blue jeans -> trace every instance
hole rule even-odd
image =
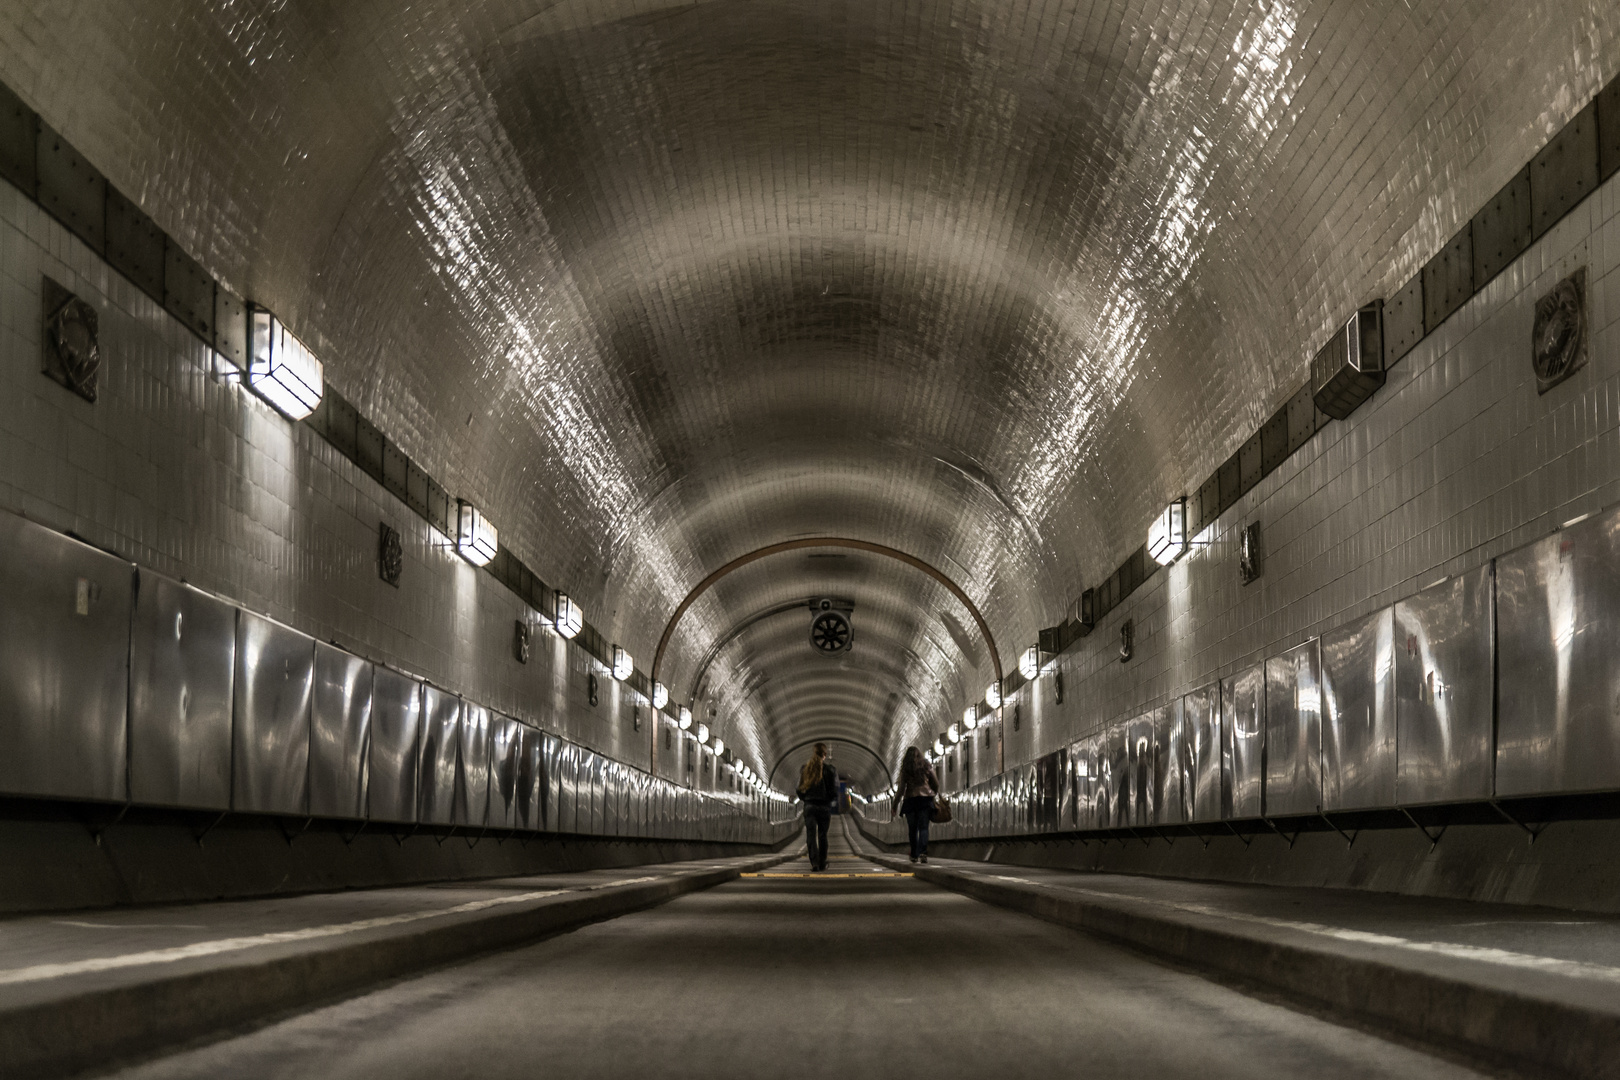
[[[807,853],[812,869],[824,869],[828,860],[827,836],[830,823],[831,810],[829,806],[807,803],[804,807],[804,816],[807,840]]]
[[[933,807],[933,797],[913,796],[905,799],[902,804],[901,811],[907,822],[910,853],[914,858],[926,855],[927,851],[929,825]]]

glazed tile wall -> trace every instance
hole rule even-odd
[[[444,538],[308,428],[287,422],[250,393],[212,377],[209,351],[159,307],[11,185],[0,182],[0,386],[10,406],[0,421],[0,505],[254,609],[372,659],[388,663],[632,765],[646,768],[650,736],[647,705],[641,705],[642,729],[635,730],[633,693],[599,672],[599,705],[588,704],[589,655],[543,630],[536,633],[529,664],[518,664],[512,646],[515,619],[531,614],[511,592],[455,555]],[[98,310],[103,363],[99,401],[87,403],[41,375],[42,278],[47,275],[88,301]],[[379,579],[376,560],[379,522],[400,530],[406,557],[398,589]],[[682,776],[681,739],[660,755],[661,775]]]
[[[1149,581],[1019,695],[1019,731],[1005,710],[1008,767],[1051,752],[1113,720],[1157,705],[1468,569],[1620,498],[1620,182],[1619,176],[1601,187],[1393,368],[1385,387],[1347,421],[1331,423],[1201,535],[1187,557]],[[1535,301],[1582,264],[1588,268],[1589,361],[1583,371],[1539,397],[1529,358]],[[1261,522],[1264,569],[1260,580],[1243,587],[1238,578],[1238,533],[1249,521]],[[980,737],[971,749],[974,781],[985,778],[995,750]],[[1118,661],[1120,624],[1134,621],[1134,659]],[[1062,673],[1064,701],[1057,703],[1055,673]]]

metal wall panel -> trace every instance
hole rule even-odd
[[[545,829],[549,831],[560,831],[561,782],[563,742],[555,736],[543,733],[543,752],[540,778],[544,798],[541,810]]]
[[[1127,785],[1129,812],[1127,823],[1134,826],[1147,826],[1154,822],[1154,776],[1155,772],[1154,743],[1157,710],[1132,717],[1127,726],[1127,757],[1129,776]]]
[[[579,770],[580,797],[578,804],[578,819],[579,831],[592,835],[601,835],[604,813],[604,761],[601,755],[593,751],[583,750]]]
[[[1499,668],[1495,790],[1498,795],[1520,795],[1620,788],[1620,632],[1620,509],[1579,523],[1500,558],[1496,562]]]
[[[484,706],[464,701],[458,732],[458,753],[457,757],[454,820],[457,825],[480,827],[485,825],[488,813],[491,763],[491,713]]]
[[[169,238],[166,244],[164,278],[164,306],[167,311],[210,345],[214,340],[215,282],[205,269]]]
[[[1107,733],[1108,774],[1111,818],[1112,827],[1124,827],[1133,823],[1133,804],[1131,786],[1131,766],[1129,720],[1119,718],[1110,725]]]
[[[9,88],[0,87],[0,178],[10,182],[31,199],[37,193],[36,176],[38,117]]]
[[[1531,162],[1530,174],[1534,235],[1538,238],[1587,196],[1596,190],[1599,172],[1596,109],[1590,102],[1556,134]]]
[[[105,198],[106,256],[107,262],[158,303],[162,303],[165,245],[165,235],[151,218],[114,188],[108,186]]]
[[[1190,808],[1187,804],[1192,789],[1187,777],[1190,771],[1184,735],[1183,702],[1180,698],[1154,711],[1154,824],[1179,824],[1190,820]]]
[[[525,774],[522,764],[525,749],[522,727],[516,720],[502,715],[493,715],[490,724],[490,765],[488,827],[498,829],[512,829],[524,824],[519,821],[520,780]],[[528,774],[531,778],[534,772],[530,768]]]
[[[418,806],[422,682],[379,665],[374,670],[369,758],[368,815],[371,820],[389,822],[415,822]]]
[[[1393,608],[1386,608],[1323,635],[1321,641],[1322,663],[1322,804],[1325,811],[1395,806],[1396,740],[1394,668]]]
[[[1403,805],[1486,798],[1492,794],[1493,754],[1493,635],[1491,566],[1486,566],[1438,584],[1395,604],[1397,726],[1397,802]]]
[[[0,516],[0,640],[6,643],[0,651],[0,793],[122,801],[128,795],[126,754],[130,627],[134,566],[11,514]]]
[[[556,830],[560,832],[573,833],[578,832],[577,791],[577,778],[580,749],[571,743],[560,742],[558,758],[558,819]]]
[[[40,205],[65,225],[99,255],[105,250],[105,182],[101,174],[83,158],[81,154],[47,124],[40,122],[38,132],[36,166],[37,170],[37,197]]]
[[[419,801],[417,820],[424,824],[449,825],[455,823],[459,731],[463,705],[459,697],[435,686],[425,684],[423,693],[420,764]]]
[[[1189,774],[1192,787],[1191,820],[1198,822],[1218,821],[1230,816],[1230,793],[1224,778],[1221,733],[1220,686],[1218,682],[1194,690],[1182,698],[1183,722],[1183,736],[1189,757]]]
[[[1263,811],[1265,728],[1265,670],[1262,662],[1221,681],[1220,699],[1224,770],[1230,789],[1230,817],[1235,818],[1259,817]]]
[[[232,723],[237,611],[233,605],[150,571],[139,571],[131,632],[129,749],[130,799],[141,804],[223,810],[231,806]]]
[[[370,752],[373,664],[327,643],[315,643],[314,680],[312,696],[309,777],[309,813],[314,816],[361,818],[366,817]]]
[[[1532,220],[1530,182],[1530,168],[1526,165],[1476,214],[1471,223],[1474,263],[1473,279],[1477,289],[1482,287],[1514,261],[1531,244]]]
[[[1265,787],[1263,805],[1267,816],[1317,813],[1321,806],[1321,686],[1319,641],[1313,640],[1266,661],[1265,744]]]
[[[1424,337],[1423,275],[1420,270],[1408,283],[1386,300],[1384,310],[1385,365],[1390,367],[1406,355]]]
[[[1425,307],[1424,321],[1426,332],[1432,333],[1452,313],[1473,295],[1473,252],[1470,226],[1466,226],[1429,261],[1422,271],[1422,289]]]
[[[311,700],[313,683],[314,640],[307,635],[254,613],[241,611],[237,621],[236,672],[234,692],[234,715],[232,808],[239,811],[287,814],[307,814]]]

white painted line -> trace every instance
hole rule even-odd
[[[1235,912],[1207,905],[1178,902],[1045,882],[998,874],[979,874],[974,876],[1073,893],[1115,903],[1137,903],[1187,913],[1297,931],[1353,943],[1377,945],[1577,978],[1620,983],[1620,967],[1528,954],[1490,947],[1442,942],[1419,941],[1392,935]]]
[[[251,936],[221,939],[170,948],[0,971],[0,985],[12,985],[140,966],[168,963],[267,946],[333,937],[425,920],[475,912],[499,906],[530,902],[570,892],[564,889],[517,894],[466,903],[452,907]]]
[[[55,920],[53,924],[81,928],[126,930],[131,929],[171,929],[194,930],[207,928],[206,924],[148,924],[136,923],[122,924],[64,920]]]

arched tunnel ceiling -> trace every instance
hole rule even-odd
[[[1007,658],[1136,545],[1163,500],[1200,482],[1305,376],[1311,345],[1356,305],[1394,290],[1620,66],[1620,8],[1607,0],[1063,2],[539,0],[160,2],[20,0],[0,7],[0,75],[225,282],[279,313],[327,359],[328,379],[449,487],[482,503],[524,561],[586,603],[590,618],[639,656],[650,657],[663,619],[693,584],[739,553],[797,536],[843,534],[908,551],[952,576],[984,611]],[[734,737],[761,766],[823,725],[892,755],[921,730],[937,730],[983,677],[935,616],[951,599],[907,569],[856,559],[846,581],[806,558],[726,583],[691,612],[670,658],[672,678],[688,677],[731,628],[790,598],[850,591],[864,643],[841,669],[803,648],[803,628],[763,618],[720,649],[707,678],[738,701]]]

